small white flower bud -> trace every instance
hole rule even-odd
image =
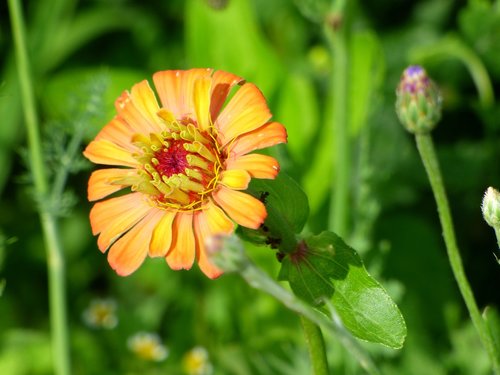
[[[481,207],[483,216],[486,222],[492,227],[496,229],[500,229],[500,194],[497,190],[490,186],[486,191],[483,199]]]

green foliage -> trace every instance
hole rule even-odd
[[[277,106],[276,116],[282,123],[286,124],[288,139],[288,148],[293,161],[304,167],[310,164],[311,160],[310,150],[312,141],[320,126],[319,115],[318,100],[312,79],[303,73],[297,72],[293,72],[288,75],[283,83],[282,90]]]
[[[487,307],[484,312],[483,316],[494,339],[495,346],[497,347],[497,351],[500,347],[500,317],[497,310],[493,307]]]
[[[331,300],[333,306],[347,329],[355,336],[368,341],[380,343],[393,348],[402,348],[406,333],[406,326],[403,318],[399,310],[387,293],[375,279],[368,274],[361,260],[355,251],[349,247],[337,236],[330,232],[324,232],[319,235],[306,238],[297,253],[290,255],[283,260],[283,265],[279,276],[280,280],[288,280],[293,291],[299,296],[313,305],[320,306],[324,304],[326,300]]]
[[[49,337],[45,334],[39,332],[26,330],[12,330],[3,333],[3,344],[6,349],[0,355],[0,372],[7,374],[49,374],[52,368],[52,364],[50,352],[51,350]],[[30,361],[25,359],[30,357]]]
[[[303,151],[297,161],[306,158],[302,184],[309,199],[312,213],[316,213],[326,201],[330,188],[330,183],[334,177],[335,170],[333,166],[335,162],[333,147],[335,143],[335,134],[332,126],[334,113],[332,92],[333,88],[333,79],[329,86],[323,102],[323,118],[317,112],[320,108],[315,102],[313,97],[308,97],[309,90],[303,90],[300,96],[300,107],[296,106],[297,110],[304,112],[303,106],[308,110],[309,120],[319,118],[321,119],[321,124],[316,124],[312,129],[307,122],[301,125],[308,130],[300,131],[300,143],[304,144]],[[349,66],[351,67],[347,102],[348,112],[347,119],[350,136],[354,139],[359,136],[364,126],[368,124],[369,117],[375,109],[375,105],[378,101],[377,92],[384,78],[385,68],[380,42],[375,34],[370,30],[361,30],[350,35],[348,48],[350,52]],[[299,143],[299,140],[291,140],[291,151],[294,151],[293,142]],[[307,134],[315,130],[315,136],[311,137]],[[291,122],[293,136],[295,122]],[[313,137],[313,143],[306,142]],[[310,157],[312,152],[315,157]]]
[[[63,193],[55,193],[54,210],[67,215],[58,222],[65,255],[72,362],[74,374],[184,374],[183,358],[194,346],[205,346],[216,375],[308,374],[309,360],[296,315],[268,295],[255,291],[235,275],[225,275],[215,281],[205,279],[198,271],[172,272],[162,259],[148,260],[132,277],[116,277],[97,247],[88,222],[89,205],[85,198],[89,171],[82,168],[80,153],[85,145],[115,113],[114,100],[135,83],[162,69],[206,67],[231,71],[258,85],[268,100],[273,119],[287,126],[289,144],[268,151],[279,159],[283,172],[277,181],[253,181],[249,191],[257,197],[268,191],[268,233],[240,231],[252,242],[245,245],[248,256],[271,276],[287,277],[293,290],[311,302],[329,300],[320,308],[332,322],[331,312],[341,316],[346,327],[360,338],[399,348],[405,327],[388,295],[393,297],[405,319],[409,334],[401,351],[362,342],[382,374],[490,375],[489,362],[471,325],[450,271],[432,197],[412,140],[401,128],[394,112],[395,88],[404,67],[420,62],[443,91],[443,117],[434,134],[464,263],[484,319],[499,344],[499,268],[492,254],[498,250],[494,235],[484,222],[478,205],[487,186],[500,186],[498,167],[500,152],[499,104],[495,100],[500,82],[499,1],[453,1],[449,0],[402,2],[390,0],[352,2],[346,46],[349,53],[347,119],[351,145],[350,222],[344,241],[361,253],[361,258],[329,233],[312,236],[325,230],[337,165],[347,161],[334,159],[332,68],[336,58],[327,47],[322,23],[330,1],[245,0],[105,1],[49,0],[24,3],[36,97],[45,140],[50,146],[43,151],[54,177],[59,174]],[[0,13],[0,47],[2,51],[0,89],[0,228],[5,240],[0,242],[0,375],[51,375],[46,259],[38,216],[21,158],[26,141],[7,11]],[[157,332],[171,352],[166,360],[158,363],[143,361],[128,350],[127,339],[138,331]],[[307,259],[314,268],[294,264],[290,254],[279,263],[269,248],[255,245],[267,242],[271,237],[304,238],[308,247],[318,250]],[[341,336],[324,331],[332,373],[363,374],[352,350],[340,344]],[[110,330],[88,326],[81,316],[94,299],[106,297],[116,300],[118,325]],[[72,138],[81,131],[70,165],[63,161]],[[85,85],[95,80],[107,83],[95,91]],[[299,271],[316,287],[307,290]],[[328,280],[318,279],[315,268],[329,275]],[[310,207],[295,182],[306,192]],[[327,247],[332,243],[337,250],[332,255]]]
[[[490,72],[498,78],[500,75],[500,69],[497,62],[500,57],[500,8],[498,4],[494,5],[489,2],[483,1],[470,2],[468,6],[463,8],[459,15],[458,19],[460,28],[470,44],[484,60],[487,65]]]
[[[278,82],[282,72],[281,65],[272,48],[263,36],[257,26],[255,15],[250,0],[230,0],[225,8],[217,10],[208,6],[208,2],[203,2],[196,0],[188,0],[186,6],[186,54],[190,66],[214,67],[235,73],[249,81],[256,83],[267,96],[272,94]]]
[[[301,232],[308,218],[309,210],[307,197],[297,183],[282,171],[275,180],[261,180],[253,179],[249,187],[249,192],[264,203],[266,207],[268,215],[262,227],[256,231],[241,227],[238,229],[244,238],[254,243],[271,245],[271,247],[276,248],[285,253],[289,253],[295,251],[297,242],[296,235]]]

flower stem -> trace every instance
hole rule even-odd
[[[351,170],[350,145],[348,130],[347,105],[348,91],[348,59],[347,42],[344,7],[344,2],[337,0],[335,10],[326,22],[325,31],[331,50],[334,64],[333,69],[333,84],[332,88],[333,96],[333,121],[334,143],[333,147],[334,153],[332,192],[332,196],[329,213],[329,221],[328,225],[329,229],[341,236],[347,236],[349,217],[349,187]]]
[[[302,315],[300,315],[302,325],[305,335],[307,346],[308,344],[309,354],[311,359],[313,370],[314,375],[327,375],[329,374],[327,358],[326,357],[325,345],[322,333],[320,327]]]
[[[429,134],[416,134],[416,141],[419,152],[432,188],[437,205],[439,215],[449,259],[453,273],[474,325],[489,356],[496,374],[500,374],[500,360],[499,356],[496,352],[493,339],[484,320],[483,320],[463,268],[461,257],[456,243],[456,239],[451,215],[438,161],[436,155],[432,139]]]
[[[54,368],[57,375],[70,375],[70,368],[68,336],[66,310],[64,265],[64,260],[61,246],[59,240],[58,229],[56,219],[48,206],[43,204],[48,197],[49,185],[42,152],[38,120],[30,74],[30,69],[26,46],[23,20],[21,8],[18,0],[8,0],[15,49],[25,122],[28,140],[30,166],[33,176],[36,193],[39,203],[40,216],[45,245],[47,253],[49,288],[50,318],[51,322]]]

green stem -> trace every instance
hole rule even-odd
[[[79,151],[83,136],[82,126],[78,126],[78,127],[73,134],[68,144],[67,148],[62,156],[61,164],[55,175],[53,184],[52,189],[51,196],[52,202],[57,203],[57,201],[61,196],[64,192],[68,176],[70,172],[69,168],[71,163],[74,161],[75,157]]]
[[[327,375],[329,374],[327,358],[326,357],[325,345],[322,333],[320,327],[302,315],[300,317],[306,340],[308,347],[313,369],[313,375]]]
[[[493,229],[495,230],[495,236],[496,234],[498,248],[500,249],[500,229],[498,228]]]
[[[52,334],[53,356],[55,371],[56,375],[70,375],[70,366],[69,344],[67,324],[65,274],[65,267],[62,249],[59,239],[58,229],[56,219],[51,213],[41,211],[41,217],[42,227],[44,235],[45,246],[47,250],[50,312],[50,317]]]
[[[64,265],[64,259],[59,240],[56,218],[44,202],[48,195],[49,186],[43,158],[39,129],[38,119],[31,79],[29,62],[27,54],[24,27],[21,8],[18,0],[10,0],[8,2],[13,34],[21,93],[28,140],[30,167],[33,175],[35,188],[40,205],[40,216],[45,245],[47,253],[49,289],[50,314],[55,372],[58,375],[70,375],[70,368],[68,336],[66,310]]]
[[[430,182],[437,205],[439,215],[449,259],[453,273],[474,325],[486,350],[492,362],[495,373],[500,375],[500,359],[496,352],[493,339],[481,315],[470,286],[465,274],[460,254],[457,246],[452,219],[438,161],[431,136],[428,134],[416,134],[416,140],[417,146]]]
[[[333,84],[332,88],[333,96],[333,120],[334,142],[333,148],[334,152],[332,191],[332,196],[329,213],[329,229],[341,236],[347,236],[349,217],[349,189],[351,169],[350,144],[348,129],[347,107],[348,89],[348,58],[347,41],[344,9],[337,8],[343,8],[343,4],[337,4],[335,12],[326,24],[326,34],[331,48],[334,65],[333,68]]]
[[[215,246],[216,250],[212,255],[212,260],[219,267],[227,272],[238,272],[243,279],[252,287],[274,297],[276,299],[289,309],[310,322],[314,325],[321,326],[335,336],[346,349],[369,374],[379,374],[379,372],[369,355],[360,345],[354,337],[345,329],[340,318],[331,304],[327,301],[325,302],[327,309],[321,312],[313,308],[295,295],[289,290],[284,288],[259,268],[246,256],[241,242],[235,235],[221,240],[222,242]]]
[[[476,53],[457,36],[452,35],[446,37],[434,44],[413,49],[410,59],[420,61],[435,58],[448,58],[451,56],[459,60],[466,66],[470,73],[473,81],[478,91],[480,104],[485,108],[491,108],[495,102],[493,85],[490,78],[486,67]]]

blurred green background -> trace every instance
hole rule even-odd
[[[500,187],[500,107],[493,98],[500,90],[500,1],[406,0],[348,1],[346,27],[349,63],[347,103],[352,156],[352,166],[349,235],[344,239],[360,253],[369,271],[384,285],[400,307],[409,327],[406,345],[400,352],[364,343],[383,374],[488,374],[488,360],[470,323],[448,264],[435,204],[411,136],[405,132],[394,114],[395,89],[402,71],[408,64],[421,63],[443,90],[444,116],[434,135],[448,192],[465,267],[480,307],[499,307],[500,270],[493,254],[497,253],[494,233],[481,218],[480,202],[487,186]],[[257,84],[266,96],[275,119],[288,127],[289,145],[269,151],[279,158],[283,169],[299,181],[309,197],[312,212],[307,230],[315,233],[326,229],[331,189],[333,144],[331,91],[334,59],[325,38],[322,21],[329,4],[326,0],[174,0],[170,1],[96,0],[45,0],[23,2],[33,76],[46,146],[47,165],[57,169],[62,151],[74,131],[84,126],[86,144],[113,115],[113,101],[122,91],[159,70],[204,67],[227,70]],[[88,222],[89,204],[86,200],[86,184],[92,166],[77,160],[58,211],[66,260],[72,361],[74,374],[196,374],[190,349],[201,346],[209,353],[200,374],[307,374],[311,370],[298,318],[269,297],[251,289],[236,275],[226,275],[215,281],[208,280],[196,269],[189,272],[172,272],[161,259],[149,260],[130,278],[117,277],[98,250]],[[51,374],[45,251],[25,159],[26,145],[7,5],[0,3],[0,268],[0,374]],[[162,361],[147,360],[129,349],[128,339],[141,331],[157,333],[170,354]],[[333,336],[326,335],[330,365],[334,374],[359,374],[364,373]],[[118,324],[91,323],[85,318],[92,303],[101,298],[113,299],[115,308],[108,311]],[[280,267],[272,250],[248,246],[249,256],[274,277]]]

